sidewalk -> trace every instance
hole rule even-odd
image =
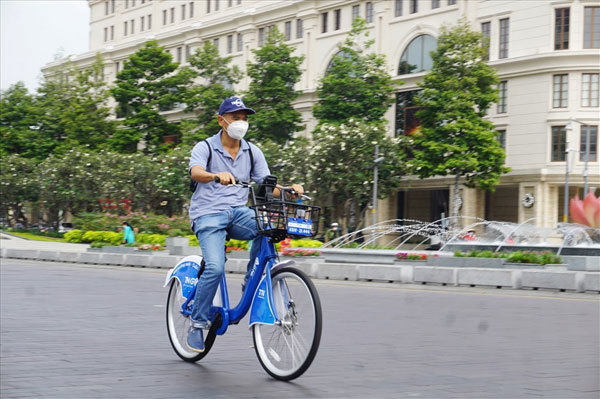
[[[0,249],[15,249],[36,250],[64,252],[86,252],[90,245],[88,244],[79,244],[58,242],[30,240],[15,236],[3,233],[0,233]]]

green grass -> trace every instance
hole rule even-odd
[[[39,241],[60,242],[66,242],[64,239],[60,238],[48,237],[36,235],[30,233],[18,232],[9,232],[11,233],[6,233],[4,234],[12,235],[27,239]]]

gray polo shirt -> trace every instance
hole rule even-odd
[[[200,142],[195,145],[192,151],[189,166],[190,171],[193,166],[201,166],[210,173],[228,172],[242,181],[254,181],[260,184],[270,172],[263,153],[257,146],[242,140],[240,149],[235,160],[230,155],[223,147],[221,141],[221,132],[207,139],[212,149],[212,157],[208,169],[207,165],[209,150],[205,142]],[[197,218],[204,215],[222,212],[238,206],[243,206],[247,204],[249,191],[247,188],[229,187],[214,182],[204,183],[198,183],[197,187],[192,196],[189,213],[191,223]],[[254,163],[253,175],[250,177],[251,163],[249,152],[249,146],[251,146]]]

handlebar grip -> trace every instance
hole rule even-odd
[[[217,176],[214,177],[214,182],[219,183],[221,182],[219,177]],[[240,184],[240,180],[236,177],[234,177],[235,180],[233,184]]]

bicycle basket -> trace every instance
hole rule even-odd
[[[275,241],[279,241],[288,236],[294,238],[301,238],[314,237],[318,232],[320,208],[316,206],[279,201],[270,201],[249,207],[255,210],[258,231],[263,234],[274,238]]]

